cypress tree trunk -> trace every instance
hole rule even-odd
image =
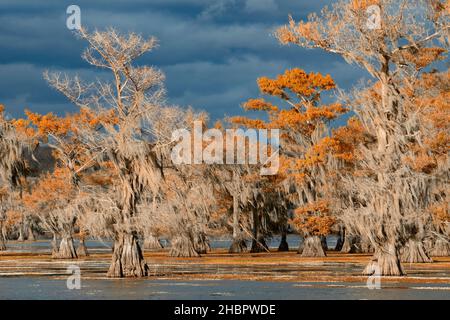
[[[6,249],[6,244],[4,239],[2,235],[0,235],[0,251],[6,251],[7,247]]]
[[[283,227],[282,233],[281,236],[281,241],[279,246],[278,249],[279,252],[285,252],[289,251],[289,246],[287,242],[287,236],[286,227]]]
[[[19,236],[17,240],[18,242],[22,242],[24,241],[23,230],[23,226],[21,223],[19,226]]]
[[[375,251],[374,247],[373,247],[368,239],[364,239],[364,238],[360,240],[360,252],[363,253],[374,253]]]
[[[426,238],[423,241],[424,249],[425,247],[426,252],[430,253],[429,256],[431,256],[434,248],[435,243],[434,239]]]
[[[31,227],[29,225],[28,230],[28,235],[27,240],[30,241],[35,241],[35,239],[33,231]]]
[[[241,253],[246,251],[247,250],[247,246],[246,241],[242,238],[240,225],[239,224],[239,207],[238,196],[234,194],[233,199],[233,238],[232,243],[229,249],[229,253]]]
[[[438,238],[435,242],[433,248],[430,253],[431,256],[435,257],[439,257],[450,256],[450,245],[449,241],[446,240],[441,238]]]
[[[327,239],[326,236],[320,236],[321,244],[324,251],[326,252],[328,249]]]
[[[194,241],[194,247],[198,254],[206,254],[210,249],[209,241],[208,238],[204,232],[197,232],[193,235]]]
[[[265,252],[268,251],[268,247],[263,236],[259,236],[259,216],[256,208],[253,208],[252,212],[253,222],[253,236],[251,248],[250,252],[253,253]]]
[[[318,236],[306,236],[304,240],[302,254],[301,252],[302,257],[325,257],[326,255],[325,251],[324,251],[321,238]]]
[[[338,237],[334,250],[335,251],[341,251],[343,246],[344,241],[343,241],[341,237]]]
[[[360,237],[351,235],[345,234],[344,241],[341,251],[343,253],[361,253],[361,242]]]
[[[62,259],[74,259],[78,258],[77,255],[75,248],[74,243],[72,236],[68,236],[67,235],[63,236],[61,241],[57,258]]]
[[[346,234],[345,227],[344,227],[339,230],[339,236],[337,240],[336,245],[334,249],[334,251],[341,251],[343,247],[345,238],[345,232]]]
[[[370,262],[367,266],[363,272],[364,275],[372,275],[377,273],[381,276],[401,276],[405,274],[402,268],[400,258],[399,251],[394,244],[387,244],[383,247],[381,247],[375,251],[375,253]]]
[[[107,276],[115,278],[126,277],[144,277],[148,275],[148,267],[143,257],[137,238],[133,233],[122,232],[117,234],[114,243],[114,249],[112,257],[112,261]]]
[[[187,234],[184,234],[186,233],[175,236],[171,242],[171,250],[169,251],[169,255],[173,257],[197,257],[201,256],[199,254],[196,250],[193,242],[191,237]]]
[[[53,234],[53,237],[51,242],[52,250],[52,258],[58,258],[59,249],[57,241],[57,236],[54,232]]]
[[[428,263],[432,262],[432,260],[428,255],[422,242],[418,240],[414,239],[409,239],[408,243],[407,243],[403,249],[401,256],[401,262],[416,263]]]
[[[268,252],[269,250],[269,249],[264,237],[263,236],[259,236],[257,240],[253,239],[252,242],[252,246],[250,251],[251,253]]]
[[[353,247],[352,243],[352,239],[349,235],[345,234],[344,238],[340,252],[343,253],[351,253],[351,251]]]
[[[302,254],[304,248],[305,238],[306,237],[304,237],[300,239],[301,241],[300,243],[299,241],[299,246],[297,252],[297,254]]]
[[[163,246],[157,237],[152,234],[148,234],[144,236],[144,250],[152,251],[157,250],[159,250],[163,248]]]
[[[247,244],[245,240],[246,239],[238,238],[233,238],[233,240],[228,252],[231,253],[242,253],[246,251],[247,249]]]
[[[6,251],[6,239],[3,228],[3,220],[0,220],[0,251]]]
[[[87,257],[85,256],[89,256],[89,255],[85,242],[85,238],[84,236],[80,236],[79,244],[76,251],[77,255],[81,257],[82,256]]]

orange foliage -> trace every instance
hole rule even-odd
[[[268,116],[268,121],[243,117],[235,117],[231,119],[232,123],[246,127],[255,128],[280,129],[282,149],[290,151],[280,154],[280,165],[278,175],[268,180],[269,184],[266,188],[274,188],[284,180],[289,179],[299,185],[304,184],[314,179],[314,171],[320,166],[325,166],[329,155],[334,154],[339,158],[351,161],[355,158],[355,151],[353,143],[362,135],[357,131],[361,129],[354,120],[346,131],[340,130],[336,131],[336,137],[324,137],[316,143],[312,143],[314,131],[328,122],[347,112],[347,108],[338,103],[324,104],[321,100],[322,93],[335,89],[336,85],[331,76],[313,72],[307,73],[303,70],[297,68],[287,71],[273,79],[265,77],[259,78],[257,82],[261,93],[272,97],[281,99],[281,103],[276,106],[262,98],[248,100],[243,106],[247,110],[265,111]],[[325,187],[321,186],[316,192],[317,198],[315,202],[301,208],[297,209],[294,222],[299,229],[306,233],[323,235],[329,233],[331,226],[335,220],[330,213],[325,200]],[[299,136],[307,144],[299,143]],[[353,139],[349,135],[354,134]]]
[[[444,222],[449,223],[450,221],[450,217],[449,204],[447,203],[442,203],[442,204],[434,206],[431,209],[432,214],[434,219],[441,223]]]
[[[81,108],[79,113],[73,115],[72,117],[73,121],[77,123],[81,123],[87,125],[92,128],[97,128],[100,124],[107,125],[115,125],[119,122],[118,118],[114,109],[110,109],[102,113],[96,114],[91,110],[87,108]]]
[[[18,119],[13,121],[13,124],[17,132],[24,134],[25,136],[29,138],[34,138],[36,135],[36,131],[30,126],[31,122],[25,119]]]
[[[429,174],[437,167],[437,163],[435,159],[422,151],[419,154],[414,157],[405,157],[405,163],[406,163],[414,170],[418,172],[421,172]]]
[[[245,110],[249,111],[250,110],[270,111],[275,111],[273,112],[279,111],[277,107],[268,102],[263,99],[249,99],[244,105]]]
[[[356,11],[361,10],[366,10],[369,6],[376,5],[380,5],[380,0],[352,0],[351,3],[351,8]]]
[[[37,210],[45,207],[46,210],[50,210],[59,208],[64,208],[70,201],[74,199],[77,191],[75,187],[69,182],[70,172],[63,168],[56,168],[52,175],[49,173],[42,177],[34,187],[32,192],[23,196],[23,201],[26,207],[30,209]]]
[[[95,114],[88,108],[81,108],[79,112],[74,114],[69,114],[64,117],[60,117],[51,113],[43,115],[26,110],[27,119],[20,119],[15,122],[16,127],[29,135],[35,136],[40,141],[50,144],[54,150],[52,155],[57,159],[59,164],[71,170],[74,179],[80,169],[86,169],[95,163],[84,151],[85,149],[80,138],[78,130],[79,126],[82,126],[97,129],[101,125],[113,125],[117,124],[118,120],[113,110],[108,110],[103,113]]]
[[[45,115],[40,115],[36,113],[32,113],[32,112],[26,109],[25,113],[29,120],[33,125],[37,127],[38,133],[39,135],[44,136],[48,134],[61,135],[66,135],[70,131],[71,127],[71,122],[69,118],[61,118],[57,116],[52,113],[49,113]]]
[[[338,103],[327,105],[318,105],[323,91],[333,90],[336,86],[332,78],[328,75],[324,76],[319,73],[307,73],[303,70],[296,68],[288,71],[274,79],[270,79],[266,77],[262,77],[257,80],[260,91],[264,94],[280,98],[287,103],[288,109],[276,106],[262,98],[256,99],[250,99],[243,105],[246,110],[268,111],[270,122],[268,123],[258,119],[250,119],[246,117],[234,117],[230,119],[233,123],[253,128],[273,128],[291,130],[300,132],[304,135],[310,135],[314,130],[317,124],[326,121],[334,119],[348,110]]]
[[[22,221],[23,217],[23,213],[19,211],[15,210],[8,210],[6,213],[6,219],[4,225],[8,231],[8,229],[13,229],[18,223]]]
[[[295,209],[295,217],[292,221],[296,228],[300,230],[304,233],[308,235],[319,236],[324,236],[329,234],[333,225],[336,221],[336,219],[329,215],[329,202],[322,200],[315,202],[299,208]]]
[[[349,164],[355,163],[358,159],[358,145],[366,140],[365,139],[366,133],[361,123],[357,118],[353,117],[347,123],[347,125],[334,130],[332,135],[333,143],[329,145],[332,147],[331,151],[334,157],[338,159],[342,160]]]
[[[421,48],[416,51],[418,52],[404,51],[401,52],[402,58],[411,63],[415,65],[416,69],[418,70],[422,69],[426,67],[437,60],[442,60],[445,58],[441,55],[446,52],[446,50],[438,47],[432,48]]]
[[[264,77],[258,79],[257,81],[261,92],[272,96],[277,96],[285,100],[290,100],[291,98],[289,92],[293,93],[299,97],[313,101],[318,101],[320,97],[320,93],[323,91],[330,90],[335,88],[335,84],[330,75],[323,76],[319,73],[314,73],[312,72],[308,74],[303,70],[296,68],[290,70],[286,70],[284,74],[280,75],[274,80]]]

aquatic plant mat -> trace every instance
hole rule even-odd
[[[333,283],[344,282],[353,282],[366,283],[368,277],[361,275],[372,254],[345,254],[329,251],[326,257],[310,258],[301,256],[294,250],[287,252],[229,254],[226,249],[216,249],[209,253],[197,258],[185,258],[169,257],[167,250],[143,253],[149,268],[149,278],[157,280],[235,280],[283,282],[329,282]],[[58,278],[66,278],[68,265],[76,265],[80,267],[83,279],[105,279],[111,260],[111,253],[92,253],[90,256],[71,260],[64,260],[52,259],[51,254],[37,253],[9,252],[0,252],[0,277],[17,277],[38,276]],[[402,277],[382,277],[383,283],[405,283],[444,284],[450,288],[450,257],[435,257],[432,263],[404,263],[403,266],[407,275]]]

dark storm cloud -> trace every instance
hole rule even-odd
[[[209,112],[213,119],[242,112],[239,105],[248,98],[258,94],[255,79],[260,76],[274,76],[287,68],[300,67],[310,71],[318,71],[331,74],[342,87],[348,87],[363,75],[360,71],[347,65],[339,58],[316,51],[309,51],[294,47],[281,47],[271,34],[275,27],[286,22],[288,13],[298,18],[302,18],[326,5],[329,1],[275,0],[146,0],[120,1],[116,0],[84,1],[25,1],[2,0],[0,6],[0,102],[5,104],[14,115],[19,115],[24,106],[40,112],[54,111],[62,113],[73,108],[59,95],[47,86],[42,77],[42,72],[47,69],[79,74],[93,80],[96,74],[80,57],[84,44],[75,38],[65,26],[67,16],[65,12],[68,5],[75,4],[81,6],[82,24],[90,29],[112,26],[123,32],[134,31],[147,36],[154,35],[159,39],[160,48],[142,58],[139,63],[157,65],[166,73],[169,102],[185,106],[189,105]]]

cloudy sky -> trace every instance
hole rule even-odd
[[[165,72],[169,103],[208,111],[213,119],[243,113],[240,104],[249,98],[259,96],[255,80],[261,76],[274,77],[288,68],[299,67],[309,71],[317,71],[331,74],[341,88],[347,88],[356,83],[364,74],[355,67],[350,67],[341,58],[317,51],[281,46],[271,34],[276,27],[286,23],[288,14],[292,14],[296,19],[304,19],[310,13],[318,10],[332,1],[324,0],[134,0],[123,1],[115,0],[81,1],[41,0],[0,0],[0,101],[13,116],[20,116],[25,108],[40,112],[52,111],[60,114],[75,110],[63,97],[51,89],[42,78],[42,72],[47,69],[75,74],[88,78],[99,76],[98,71],[85,63],[80,57],[85,44],[76,38],[66,27],[66,10],[69,5],[76,4],[81,8],[82,25],[91,30],[113,26],[122,32],[134,31],[147,36],[154,35],[159,39],[160,47],[155,51],[146,55],[140,62],[157,66]]]

